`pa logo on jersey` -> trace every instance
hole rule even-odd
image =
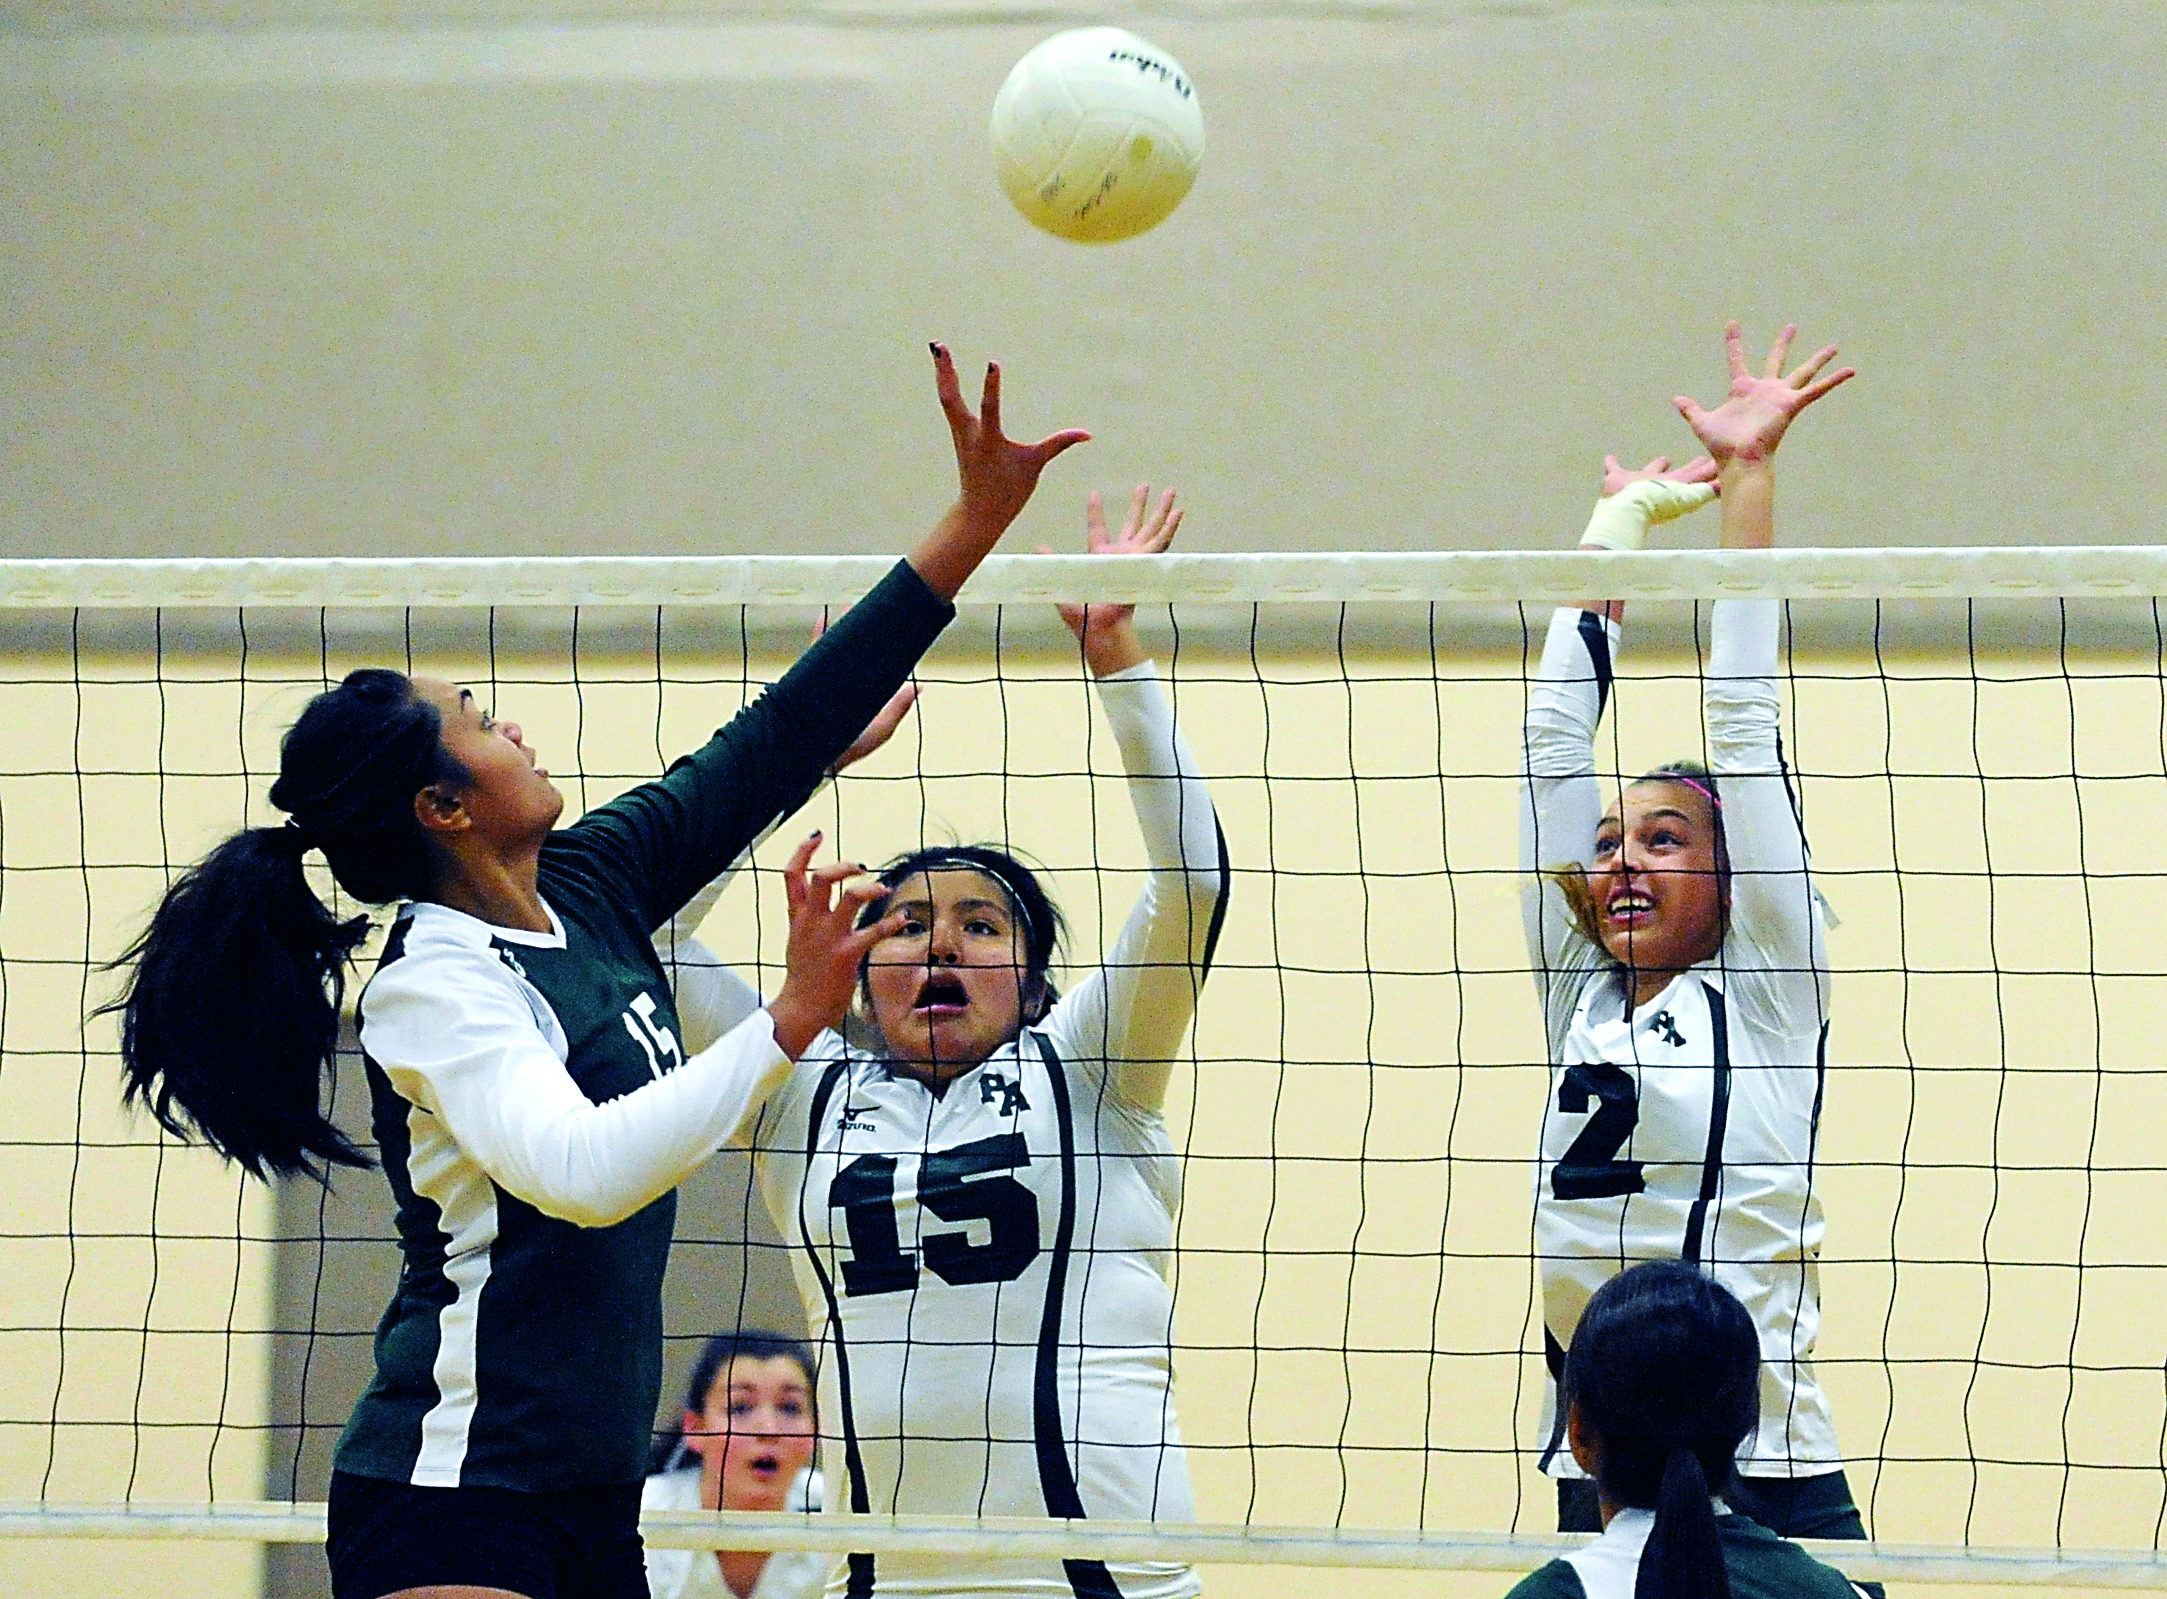
[[[1683,1046],[1686,1040],[1678,1028],[1675,1019],[1667,1009],[1657,1012],[1650,1020],[1650,1027],[1663,1041],[1673,1047]]]
[[[1001,1100],[997,1114],[1007,1116],[1031,1109],[1018,1082],[996,1073],[987,1073],[980,1077],[981,1104],[992,1104],[997,1097]]]

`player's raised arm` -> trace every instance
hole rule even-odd
[[[1713,607],[1711,657],[1703,686],[1710,764],[1721,784],[1729,870],[1729,918],[1739,937],[1739,967],[1764,968],[1772,1002],[1815,1023],[1827,1017],[1830,988],[1824,919],[1811,888],[1805,839],[1782,760],[1777,672],[1780,607],[1777,601],[1723,600]],[[1775,339],[1760,375],[1750,372],[1735,321],[1725,330],[1730,389],[1718,406],[1707,410],[1681,397],[1678,407],[1719,467],[1723,484],[1723,544],[1732,550],[1774,547],[1774,457],[1787,429],[1802,411],[1856,374],[1852,367],[1826,371],[1838,350],[1825,345],[1787,374],[1783,369],[1796,328],[1787,325]]]
[[[1046,463],[1088,435],[1071,429],[1031,444],[1012,442],[1001,432],[999,369],[989,366],[982,407],[975,412],[963,402],[948,352],[935,347],[937,385],[958,467],[960,495],[925,540],[876,588],[813,644],[782,679],[663,777],[586,814],[564,840],[597,856],[597,870],[619,877],[651,928],[659,927],[779,818],[802,805],[822,778],[889,712],[921,656],[953,616],[952,597],[1028,502]]]
[[[1520,845],[1523,930],[1553,1049],[1558,1047],[1588,971],[1600,954],[1600,936],[1585,876],[1603,806],[1594,767],[1594,736],[1609,697],[1616,651],[1622,639],[1623,601],[1590,601],[1554,612],[1525,710]],[[1676,468],[1662,455],[1638,469],[1625,469],[1614,455],[1606,458],[1598,502],[1578,543],[1582,550],[1639,550],[1650,527],[1684,515],[1714,497],[1715,464],[1705,456]]]
[[[1163,1102],[1173,1060],[1193,1015],[1223,919],[1231,875],[1224,838],[1198,763],[1178,731],[1169,702],[1138,634],[1131,604],[1092,603],[1059,608],[1093,676],[1119,746],[1151,873],[1105,961],[1062,1002],[1048,1023],[1079,1060],[1106,1061],[1114,1096],[1133,1108],[1156,1112]],[[1087,515],[1088,548],[1093,555],[1113,557],[1164,553],[1183,519],[1170,489],[1154,505],[1146,484],[1135,491],[1122,529],[1109,532],[1098,493],[1091,494]]]

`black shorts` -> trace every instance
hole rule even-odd
[[[428,1488],[335,1472],[330,1480],[327,1549],[334,1599],[378,1599],[411,1587],[465,1585],[502,1589],[532,1599],[649,1599],[638,1522],[642,1485],[581,1488],[546,1494],[485,1487]]]

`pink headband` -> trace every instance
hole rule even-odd
[[[1654,774],[1658,779],[1682,784],[1690,787],[1703,794],[1714,808],[1720,809],[1721,801],[1715,792],[1705,784],[1691,776],[1681,773],[1669,772]]]

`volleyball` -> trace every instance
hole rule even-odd
[[[1194,85],[1174,57],[1125,29],[1097,27],[1064,31],[1040,43],[1016,64],[995,99],[990,126],[999,179],[1009,198],[1029,222],[1064,239],[1089,243],[1113,242],[1144,233],[1165,219],[1191,191],[1203,154],[1203,120]]]

